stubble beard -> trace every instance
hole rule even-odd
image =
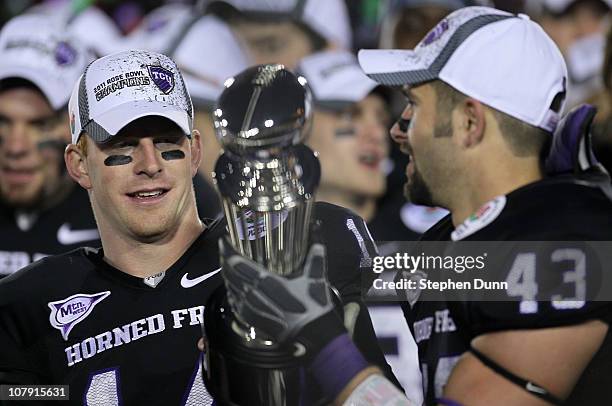
[[[426,182],[416,166],[416,162],[414,162],[414,171],[411,177],[404,186],[404,194],[407,200],[414,204],[432,207],[436,207],[440,204],[435,202],[430,185]],[[446,119],[444,122],[436,124],[433,133],[433,138],[446,137],[452,136],[452,125],[450,119]],[[412,156],[411,159],[415,159]]]
[[[415,170],[410,180],[408,180],[404,186],[404,194],[407,200],[414,204],[433,207],[435,205],[432,194],[430,189],[422,177],[420,173],[415,166]]]

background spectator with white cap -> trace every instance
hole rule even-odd
[[[98,244],[98,234],[86,194],[67,176],[63,160],[63,150],[70,141],[70,126],[66,109],[70,94],[70,88],[93,57],[80,43],[64,33],[63,25],[47,16],[39,15],[24,15],[7,22],[0,34],[0,278],[46,255],[60,253],[84,244]]]
[[[169,55],[183,36],[191,27],[194,22],[201,17],[201,8],[184,2],[169,2],[150,11],[141,19],[136,27],[125,35],[123,43],[123,49],[145,49],[163,53]]]
[[[46,16],[55,20],[59,24],[64,25],[66,31],[82,44],[94,52],[96,56],[102,56],[122,49],[124,39],[123,34],[115,21],[101,9],[90,1],[55,0],[48,2],[44,2],[26,10],[26,14],[33,14]]]
[[[253,64],[272,63],[280,63],[293,70],[304,56],[326,48],[351,49],[352,35],[346,6],[343,0],[286,0],[280,1],[250,0],[211,0],[206,7],[206,11],[217,15],[229,23]]]
[[[612,1],[608,0],[526,0],[525,7],[528,14],[538,21],[559,47],[566,61],[568,68],[569,80],[567,105],[568,109],[582,102],[593,102],[597,103],[603,89],[601,74],[604,56],[605,36],[609,27],[609,18]]]
[[[200,173],[212,184],[212,174],[220,149],[213,126],[212,109],[223,88],[223,84],[226,79],[240,72],[251,64],[229,26],[213,15],[205,15],[195,22],[170,54],[175,60],[182,71],[194,104],[194,118],[195,124],[202,132],[203,154]]]
[[[385,175],[383,165],[388,153],[388,143],[386,131],[390,124],[390,118],[385,98],[375,82],[365,76],[359,67],[355,56],[347,51],[325,51],[308,56],[300,62],[297,71],[306,78],[313,93],[314,108],[313,127],[306,144],[318,153],[322,168],[322,177],[317,193],[317,200],[330,202],[350,209],[367,221],[374,217],[376,209],[376,200],[385,192]]]

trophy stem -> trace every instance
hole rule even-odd
[[[264,212],[265,238],[266,254],[265,258],[268,258],[270,263],[274,266],[278,263],[277,252],[275,248],[274,230],[272,218],[277,213],[269,212]]]
[[[262,232],[259,229],[259,225],[262,224],[262,220],[266,221],[265,228],[266,239],[269,232],[267,222],[267,213],[256,212],[254,213],[255,225],[255,231],[257,234],[254,238],[256,255],[252,258],[257,259],[262,258],[260,259],[270,258],[267,252],[267,247],[266,240],[262,240],[259,235]],[[268,266],[268,263],[264,263],[264,265]],[[264,255],[264,251],[266,251],[266,255]]]
[[[222,199],[222,201],[224,212],[227,217],[228,224],[236,224],[237,220],[237,214],[235,209],[233,205],[226,199]],[[235,227],[228,227],[230,235],[231,241],[240,241]],[[242,255],[244,255],[244,251],[242,245],[238,244],[237,248]]]

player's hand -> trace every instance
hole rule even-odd
[[[299,276],[288,278],[269,272],[261,265],[238,254],[227,239],[221,239],[222,266],[222,274],[227,290],[228,300],[236,317],[246,324],[257,328],[280,342],[296,340],[305,345],[308,352],[314,355],[321,348],[336,337],[346,332],[341,320],[334,310],[330,287],[326,275],[326,262],[324,245],[313,244],[307,256],[303,270]]]

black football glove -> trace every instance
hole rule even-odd
[[[289,278],[269,272],[261,265],[238,254],[226,238],[220,241],[223,267],[222,274],[227,290],[228,301],[235,316],[243,322],[260,330],[281,342],[297,340],[305,346],[308,354],[314,355],[329,342],[346,331],[339,316],[335,312],[330,287],[326,275],[326,259],[324,246],[317,243],[312,245],[305,261],[303,272],[297,276]]]
[[[591,126],[597,110],[594,106],[584,104],[576,107],[566,114],[558,125],[553,137],[551,148],[545,162],[546,173],[550,175],[554,175],[566,173],[580,173],[594,168],[602,170],[592,150],[591,143]]]

